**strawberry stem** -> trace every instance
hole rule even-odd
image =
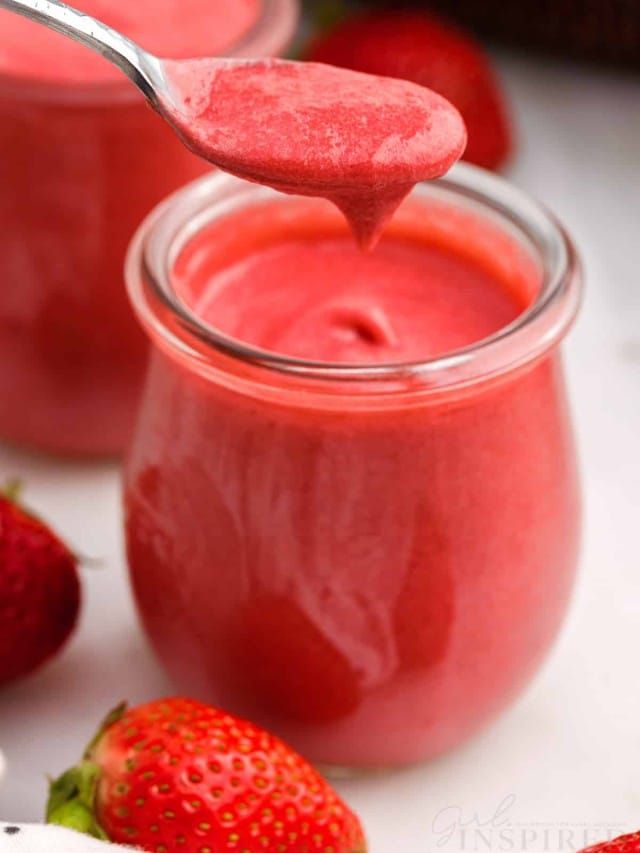
[[[94,809],[96,790],[101,768],[91,762],[85,761],[67,771],[51,784],[46,811],[46,822],[66,827],[102,840],[108,839],[96,819]]]
[[[46,810],[46,822],[66,827],[102,840],[109,840],[96,817],[96,795],[101,769],[92,759],[95,748],[109,727],[119,720],[125,712],[127,705],[123,702],[110,711],[100,725],[97,732],[88,745],[81,762],[68,770],[50,784],[49,795]]]

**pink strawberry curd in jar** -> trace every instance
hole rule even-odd
[[[140,231],[129,256],[128,277],[132,301],[154,347],[125,479],[126,533],[132,581],[141,616],[157,652],[180,688],[273,728],[314,761],[337,766],[372,767],[419,761],[449,749],[478,729],[514,698],[539,666],[560,627],[574,578],[579,534],[579,500],[574,452],[558,346],[577,312],[579,286],[577,264],[570,242],[553,218],[506,182],[470,167],[457,167],[449,178],[419,186],[399,210],[374,253],[359,252],[338,212],[324,201],[282,196],[224,175],[206,179],[186,189],[153,215]]]
[[[77,44],[15,14],[0,9],[0,340],[0,437],[51,451],[75,454],[111,454],[121,450],[129,435],[146,361],[147,345],[130,312],[121,275],[126,246],[141,219],[169,192],[209,170],[207,164],[188,152],[122,73],[104,59]],[[176,58],[218,54],[245,56],[280,53],[288,42],[296,20],[297,0],[76,0],[76,6],[116,27],[157,54]]]

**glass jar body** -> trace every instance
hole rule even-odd
[[[534,673],[554,640],[566,609],[576,566],[579,528],[579,503],[575,461],[559,356],[555,353],[508,381],[457,403],[375,412],[321,412],[238,395],[191,374],[159,352],[154,354],[126,477],[127,551],[137,603],[150,638],[179,688],[251,718],[278,732],[315,762],[352,767],[391,765],[424,759],[453,747],[505,707]]]
[[[221,198],[225,216],[233,199],[251,211],[254,189],[202,180],[143,227],[129,257],[129,286],[136,310],[155,344],[125,476],[126,541],[132,582],[142,621],[159,656],[180,689],[255,720],[277,732],[316,763],[353,768],[372,768],[423,761],[455,746],[498,714],[528,682],[552,645],[568,605],[577,562],[580,522],[579,484],[559,346],[577,307],[578,275],[571,253],[555,264],[565,239],[552,221],[540,214],[555,235],[539,258],[545,281],[535,304],[509,329],[464,351],[417,365],[342,368],[267,355],[228,340],[186,313],[160,275],[181,256],[171,237],[173,226],[195,244],[210,205]],[[496,189],[495,205],[482,213],[511,233],[514,223],[504,214],[509,185],[467,168],[443,184],[418,188],[414,198],[428,202],[443,192],[462,213],[473,191],[476,216],[480,189]],[[438,207],[417,222],[468,250],[470,229],[460,236],[457,225],[469,219],[442,216]],[[292,233],[296,202],[283,200]],[[413,217],[411,203],[398,216]]]

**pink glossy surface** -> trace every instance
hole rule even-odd
[[[122,270],[127,243],[145,214],[171,191],[208,170],[207,164],[190,154],[123,77],[107,90],[101,85],[111,80],[111,67],[92,54],[38,27],[44,35],[26,38],[20,17],[0,12],[0,399],[0,437],[9,440],[69,454],[113,454],[120,451],[128,438],[146,362],[147,344],[131,313],[124,289]],[[153,48],[189,52],[190,37],[199,51],[206,43],[214,52],[246,26],[245,17],[261,5],[247,0],[217,3],[188,0],[193,16],[184,16],[184,2],[164,0],[157,15],[143,14],[150,4],[88,1],[77,4],[117,24]],[[178,16],[182,27],[173,27]]]
[[[209,350],[209,374],[164,344],[155,347],[140,417],[126,473],[126,519],[129,562],[138,605],[151,640],[180,689],[224,705],[274,728],[314,761],[339,765],[372,766],[418,761],[449,749],[488,721],[520,691],[545,656],[563,618],[575,569],[579,519],[575,461],[559,356],[555,351],[523,369],[456,391],[419,396],[399,379],[395,393],[368,397],[365,382],[329,391],[311,380],[297,383],[247,367],[233,380],[223,357]],[[396,270],[398,296],[415,275],[413,255],[420,252],[427,270],[448,251],[458,270],[469,268],[451,287],[479,287],[467,329],[469,342],[478,335],[478,322],[504,322],[503,309],[529,303],[538,285],[538,270],[510,238],[478,219],[440,206],[428,214],[418,206],[408,209],[372,257],[344,252],[344,286],[352,287],[358,259],[385,274],[367,276],[367,299],[374,303],[384,294],[385,311],[400,328],[406,304],[387,287],[387,264]],[[238,264],[244,251],[251,276],[235,275],[234,288],[259,288],[259,338],[271,318],[283,323],[278,293],[307,289],[321,302],[319,264],[310,263],[306,246],[294,280],[292,247],[288,264],[256,275],[254,254],[279,241],[279,217],[248,210],[244,229],[223,227],[197,240],[176,266],[176,287],[191,305],[209,288],[206,313],[213,319],[216,301],[210,273],[223,263]],[[335,222],[327,232],[322,210],[316,205],[289,218],[287,233],[309,241],[320,235],[319,253],[344,233]],[[424,321],[458,343],[460,315],[436,299],[423,301]],[[329,300],[341,274],[337,252],[326,280]],[[307,328],[303,335],[326,356],[322,343]],[[325,342],[333,335],[331,325],[318,333]],[[247,319],[254,316],[252,299],[246,300]],[[275,298],[271,312],[265,290]]]

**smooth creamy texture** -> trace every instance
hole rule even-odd
[[[399,241],[383,241],[373,253],[362,254],[348,237],[321,241],[291,241],[276,245],[239,262],[213,278],[196,310],[204,320],[234,337],[264,349],[302,358],[362,364],[420,360],[463,347],[486,337],[512,321],[524,306],[499,283],[482,269],[446,251]]]
[[[209,56],[222,53],[246,34],[259,16],[262,0],[74,0],[72,5],[112,26],[157,55],[174,58]],[[0,10],[0,72],[57,82],[82,83],[123,79],[122,72],[98,55],[73,41],[8,11]]]
[[[513,321],[528,305],[537,288],[537,270],[517,243],[470,215],[433,202],[427,205],[413,199],[403,206],[374,252],[362,253],[353,242],[339,213],[323,200],[301,199],[263,202],[249,210],[226,216],[193,238],[175,265],[175,285],[180,296],[207,324],[236,339],[268,351],[306,359],[355,364],[375,364],[424,360],[464,347],[489,336]]]
[[[466,130],[461,116],[449,102],[431,90],[403,80],[368,75],[316,63],[270,60],[241,62],[177,64],[168,72],[180,110],[168,109],[185,143],[202,157],[237,176],[289,193],[327,198],[344,212],[360,245],[371,248],[402,200],[417,182],[443,176],[460,157],[466,144]]]

